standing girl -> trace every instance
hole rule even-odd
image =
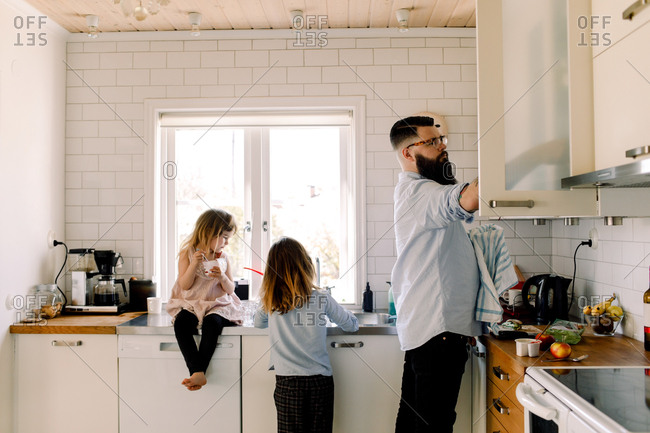
[[[357,331],[359,327],[355,316],[340,306],[328,293],[314,290],[315,270],[310,258],[302,245],[292,238],[281,238],[270,248],[261,288],[261,306],[254,315],[255,326],[261,328],[269,327],[271,343],[270,360],[276,374],[276,385],[274,396],[277,413],[278,433],[331,433],[333,421],[334,385],[331,367],[326,347],[327,317],[348,333]]]
[[[218,338],[225,326],[241,325],[243,317],[241,302],[234,292],[235,285],[233,280],[230,262],[223,250],[236,230],[236,225],[231,214],[222,210],[210,209],[198,217],[193,233],[184,242],[179,253],[178,278],[172,289],[172,294],[166,308],[173,319],[175,335],[189,371],[191,377],[183,379],[182,384],[192,391],[199,389],[207,383],[205,373],[216,347]],[[197,333],[197,328],[202,328],[202,335],[198,349],[193,336]],[[212,268],[206,270],[203,264],[214,260]]]

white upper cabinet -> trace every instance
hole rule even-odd
[[[597,215],[596,190],[561,191],[561,178],[594,170],[592,53],[589,30],[580,29],[579,17],[589,17],[591,8],[588,0],[547,0],[543,2],[515,0],[482,0],[477,2],[478,93],[480,205],[479,215],[489,217],[544,217]]]
[[[633,160],[625,157],[625,150],[650,145],[647,128],[650,112],[650,33],[650,5],[641,11],[630,20],[624,20],[621,13],[635,1],[631,0],[594,0],[592,8],[594,19],[593,29],[588,29],[593,35],[594,112],[595,130],[595,169],[603,169],[632,162]]]

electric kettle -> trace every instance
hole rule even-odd
[[[532,311],[537,324],[546,324],[557,319],[568,319],[568,289],[572,280],[552,274],[543,274],[533,276],[526,281],[522,288],[522,296],[523,304],[525,308]],[[536,287],[536,292],[531,290],[532,286]],[[531,300],[533,300],[533,305],[531,305]]]

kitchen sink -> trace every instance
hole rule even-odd
[[[394,318],[390,318],[389,314],[385,313],[361,312],[355,312],[354,314],[357,318],[360,326],[385,326],[390,325],[394,322]]]

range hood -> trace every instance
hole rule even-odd
[[[650,187],[650,158],[645,158],[631,163],[578,175],[573,176],[561,179],[561,186],[563,189],[576,188],[624,188],[635,188]],[[650,145],[637,148],[626,151],[626,157],[635,158],[644,155],[650,154]]]

